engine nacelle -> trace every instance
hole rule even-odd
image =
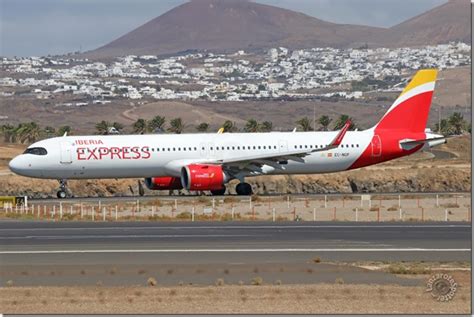
[[[224,188],[224,183],[227,181],[226,176],[222,169],[222,166],[218,165],[196,164],[190,164],[190,165],[183,167],[181,173],[181,182],[183,187],[188,190],[218,190]]]
[[[173,177],[169,177],[165,176],[167,177],[157,177],[145,178],[145,184],[148,189],[153,190],[174,190],[180,189],[184,188],[182,187],[180,178]]]

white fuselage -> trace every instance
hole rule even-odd
[[[332,132],[282,132],[258,133],[189,134],[172,135],[162,134],[146,135],[72,136],[58,137],[37,142],[28,148],[46,148],[47,155],[23,154],[11,161],[10,167],[15,173],[30,177],[60,179],[117,178],[134,178],[168,176],[180,177],[181,167],[190,163],[206,162],[210,159],[235,159],[264,154],[272,155],[298,149],[314,149],[325,146],[337,135],[337,131]],[[261,171],[247,172],[245,176],[268,174],[304,174],[333,172],[347,170],[361,155],[370,144],[373,136],[373,130],[346,132],[342,145],[335,149],[312,153],[299,161],[289,160],[280,165],[278,169],[264,164]],[[380,148],[373,151],[381,151]]]

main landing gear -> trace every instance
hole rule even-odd
[[[66,198],[68,196],[67,181],[68,180],[62,179],[59,180],[60,187],[57,193],[57,198],[62,199]]]
[[[235,189],[237,194],[240,195],[252,195],[252,188],[250,184],[243,182],[242,182],[238,184]]]
[[[211,194],[215,196],[221,196],[225,194],[226,189],[224,186],[222,189],[216,190],[211,190]]]

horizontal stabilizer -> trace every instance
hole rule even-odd
[[[400,145],[403,149],[408,150],[418,145],[426,144],[430,146],[431,147],[437,145],[442,144],[447,142],[448,137],[444,136],[439,137],[431,138],[426,139],[412,140],[409,139],[400,141]]]

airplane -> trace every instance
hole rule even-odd
[[[446,136],[433,133],[426,127],[438,70],[432,69],[419,70],[375,127],[360,131],[348,131],[351,124],[348,120],[340,131],[314,132],[294,132],[192,134],[108,135],[66,136],[46,139],[33,144],[9,162],[9,168],[16,174],[29,177],[59,180],[58,199],[70,196],[66,180],[77,179],[128,178],[143,178],[146,186],[151,190],[166,190],[185,189],[191,191],[209,191],[213,195],[223,195],[226,191],[226,184],[233,179],[240,180],[235,189],[237,195],[252,195],[252,186],[244,181],[248,177],[263,175],[328,173],[355,169],[402,157],[447,142]]]

